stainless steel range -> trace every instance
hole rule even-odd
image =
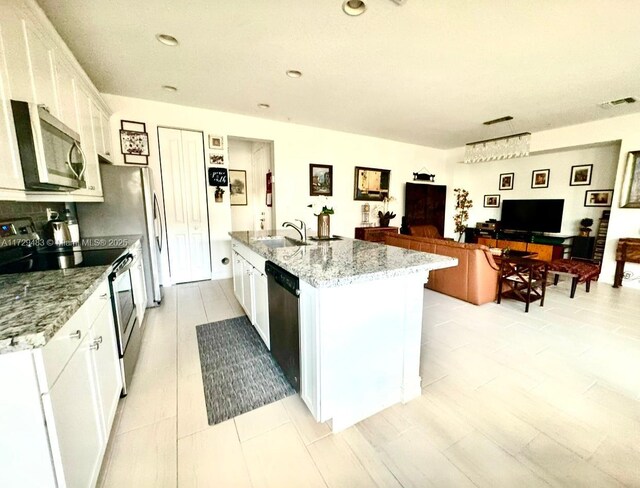
[[[136,305],[130,269],[138,264],[143,257],[139,248],[125,252],[128,248],[122,247],[74,251],[71,243],[66,247],[47,247],[47,242],[36,233],[33,221],[28,218],[20,218],[0,223],[0,275],[43,271],[62,270],[94,266],[109,266],[109,282],[113,314],[123,377],[123,396],[127,394],[127,384],[131,377],[138,357],[142,335],[142,328],[138,326],[135,311]]]

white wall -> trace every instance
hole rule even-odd
[[[146,122],[151,154],[149,160],[150,168],[155,169],[156,187],[161,187],[158,157],[157,125],[205,131],[203,133],[274,141],[274,204],[277,224],[298,218],[304,219],[310,228],[316,229],[316,220],[308,206],[313,200],[309,195],[309,163],[333,164],[334,189],[330,204],[335,210],[331,225],[332,233],[353,236],[354,230],[361,220],[360,209],[363,202],[353,201],[354,166],[365,166],[391,170],[390,194],[398,199],[389,207],[399,215],[391,224],[399,226],[404,206],[404,183],[412,180],[412,173],[424,167],[436,176],[436,183],[445,184],[449,179],[450,166],[445,164],[446,151],[382,139],[234,114],[112,95],[103,95],[114,113],[111,122],[113,141],[119,141],[118,130],[122,119]],[[231,228],[231,212],[229,204],[229,191],[225,192],[223,203],[213,203],[213,187],[208,190],[212,252],[213,278],[231,277],[231,266],[222,264],[221,259],[230,256],[228,232]],[[122,164],[122,156],[118,155],[116,163]],[[227,152],[224,159],[228,166],[229,156]]]
[[[613,189],[619,152],[619,143],[610,144],[534,155],[527,158],[515,159],[490,163],[467,164],[457,163],[454,171],[453,186],[459,186],[469,191],[474,204],[473,208],[469,211],[470,219],[467,225],[474,226],[476,222],[482,222],[492,218],[500,220],[503,199],[565,199],[561,235],[577,235],[581,218],[589,217],[594,220],[594,233],[597,228],[597,223],[602,214],[603,208],[584,207],[585,190]],[[569,186],[571,166],[593,164],[591,186]],[[532,170],[550,169],[548,188],[531,188]],[[499,190],[499,175],[503,173],[514,173],[514,190]],[[483,208],[484,198],[487,194],[500,195],[501,199],[500,208]]]
[[[600,281],[612,284],[615,270],[615,253],[619,237],[640,237],[640,209],[620,209],[620,192],[626,160],[628,152],[640,149],[640,114],[634,114],[540,132],[532,134],[531,150],[533,153],[556,150],[606,142],[620,141],[620,155],[613,171],[615,171],[614,198],[609,225],[606,245]],[[640,264],[627,264],[624,270],[631,275],[623,281],[623,285],[640,289]],[[458,162],[463,161],[464,147],[447,151],[446,161],[455,168],[459,168]],[[467,180],[455,177],[455,184],[463,185]],[[493,172],[492,165],[497,163],[485,163],[481,165]]]
[[[231,206],[231,226],[233,231],[250,230],[254,230],[253,205],[254,203],[253,198],[254,194],[252,172],[252,148],[253,144],[251,141],[234,139],[228,139],[229,169],[246,171],[246,179],[247,185],[245,189],[248,204],[245,206]],[[229,191],[228,187],[225,191]]]

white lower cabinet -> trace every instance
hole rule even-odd
[[[254,321],[254,298],[253,294],[254,290],[254,284],[253,280],[254,268],[247,260],[243,260],[242,265],[242,283],[243,297],[242,304],[248,317],[253,324]]]
[[[12,397],[12,403],[0,402],[0,418],[12,417],[12,424],[0,422],[3,427],[0,439],[0,453],[11,447],[16,451],[12,457],[0,455],[0,486],[14,486],[11,480],[21,479],[25,464],[38,475],[32,478],[38,482],[23,482],[20,486],[85,488],[95,486],[122,388],[122,379],[107,283],[106,280],[43,348],[2,355],[0,362],[0,378],[12,377],[13,390],[4,392]],[[26,430],[20,425],[44,425],[44,432],[35,429]],[[37,457],[31,453],[50,452],[50,458]],[[8,440],[22,438],[20,444]],[[25,354],[30,355],[30,369]],[[0,388],[6,382],[0,380]]]
[[[234,294],[265,344],[270,349],[269,328],[268,289],[267,278],[264,272],[264,259],[259,256],[241,244],[234,242],[232,246],[233,250],[233,272]]]
[[[142,255],[142,251],[140,247],[138,247],[135,253],[138,257],[136,263],[134,263],[131,269],[131,276],[137,322],[140,327],[143,322],[147,304],[147,294],[144,273]]]
[[[268,349],[270,349],[269,315],[268,292],[268,284],[266,274],[256,271],[254,282],[255,288],[255,318],[254,325],[265,343]]]
[[[89,334],[82,342],[49,392],[42,397],[53,453],[58,449],[60,461],[55,468],[59,486],[76,487],[86,487],[93,486],[99,472],[103,439],[103,427],[100,420],[100,408],[93,368],[95,341]]]
[[[98,345],[96,349],[92,351],[95,368],[96,384],[99,396],[99,409],[101,413],[101,425],[104,441],[108,440],[111,425],[113,421],[122,389],[122,380],[114,325],[110,302],[101,311],[93,325],[92,332],[93,343]]]

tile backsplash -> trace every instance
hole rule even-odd
[[[18,217],[29,217],[33,219],[37,231],[41,232],[47,221],[46,209],[49,208],[62,214],[65,208],[65,204],[58,202],[53,203],[49,202],[24,202],[0,201],[0,222]]]

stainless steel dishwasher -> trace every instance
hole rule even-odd
[[[287,379],[298,393],[300,390],[300,355],[299,332],[299,279],[295,276],[271,262],[267,261],[264,266],[268,281],[269,321],[271,353],[281,368]]]

